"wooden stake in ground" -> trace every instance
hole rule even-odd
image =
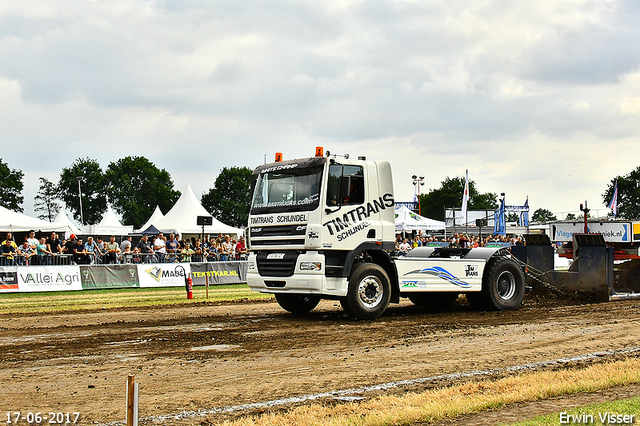
[[[135,376],[129,374],[126,389],[127,396],[126,413],[126,422],[127,426],[138,426],[138,384],[134,382]]]

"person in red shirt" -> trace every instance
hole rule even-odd
[[[238,260],[245,259],[248,251],[246,248],[244,237],[240,237],[240,239],[237,243],[235,249],[236,256],[236,260]]]

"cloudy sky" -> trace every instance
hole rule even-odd
[[[438,187],[443,179],[468,173],[481,192],[505,192],[508,204],[522,204],[528,195],[532,209],[545,208],[557,213],[575,211],[584,200],[601,214],[607,213],[601,195],[613,177],[627,173],[640,165],[637,140],[640,130],[640,5],[636,1],[599,0],[479,1],[345,0],[303,1],[188,0],[182,1],[26,0],[0,3],[0,157],[12,168],[24,171],[24,213],[35,215],[32,209],[40,175],[56,182],[61,171],[81,156],[96,159],[103,167],[127,155],[145,156],[171,174],[179,191],[189,182],[198,197],[209,189],[223,166],[256,166],[279,151],[289,158],[312,156],[317,145],[334,152],[391,161],[397,201],[412,200],[412,174],[425,175],[424,191]]]

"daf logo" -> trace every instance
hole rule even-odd
[[[296,231],[302,231],[306,230],[306,226],[297,226]]]
[[[271,253],[267,255],[267,259],[274,259],[281,260],[284,258],[285,254],[286,253]]]
[[[260,233],[262,230],[262,228],[252,228],[251,231],[253,232]]]

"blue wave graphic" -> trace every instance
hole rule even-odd
[[[426,268],[419,271],[419,273],[422,273],[436,276],[449,282],[460,287],[466,288],[471,287],[471,285],[462,281],[458,278],[445,269],[441,267],[432,267],[430,268]]]

